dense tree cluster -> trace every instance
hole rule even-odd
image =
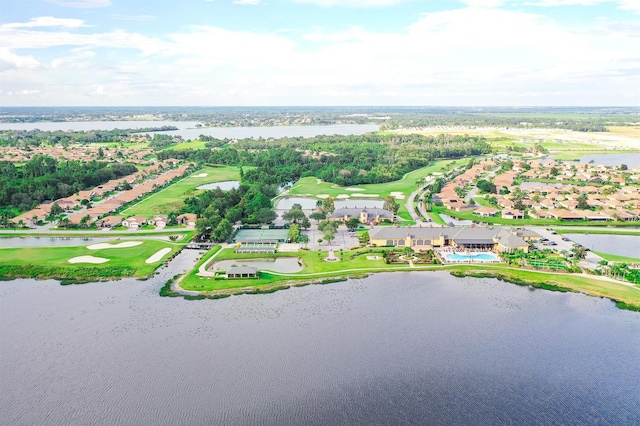
[[[249,139],[224,144],[219,140],[210,141],[216,148],[200,150],[165,150],[157,154],[160,159],[187,159],[201,163],[212,163],[234,165],[251,165],[257,168],[245,172],[243,180],[248,183],[258,182],[277,185],[282,185],[306,176],[314,176],[323,180],[346,186],[351,185],[388,182],[402,178],[404,174],[427,165],[434,159],[484,155],[491,151],[490,145],[480,136],[454,135],[440,135],[436,137],[417,135],[368,134],[353,136],[319,136],[311,138],[285,138],[277,140]]]
[[[0,130],[0,146],[4,146],[35,147],[43,145],[57,145],[66,146],[74,144],[111,143],[128,142],[134,133],[140,133],[160,131],[177,130],[175,126],[160,126],[138,129],[91,130],[89,131],[44,131],[36,129],[32,130]]]
[[[46,200],[53,200],[71,195],[81,190],[87,190],[113,179],[128,175],[137,171],[136,167],[129,163],[111,163],[94,161],[86,162],[76,160],[59,162],[52,157],[38,154],[34,156],[23,166],[18,166],[10,162],[0,162],[0,208],[15,211],[26,211]]]

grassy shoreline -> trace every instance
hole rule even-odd
[[[555,291],[578,292],[597,297],[605,297],[615,302],[617,306],[624,309],[640,311],[640,287],[589,275],[540,271],[510,267],[503,264],[462,264],[450,265],[416,264],[413,268],[406,264],[385,264],[383,260],[371,261],[372,265],[367,265],[362,258],[382,250],[345,251],[339,254],[343,260],[329,263],[322,261],[328,252],[277,253],[268,257],[263,254],[243,255],[236,254],[230,249],[218,249],[214,252],[204,255],[193,270],[180,279],[180,286],[190,298],[216,298],[233,295],[268,293],[293,287],[347,280],[351,277],[383,272],[436,271],[449,271],[455,276],[480,276],[500,279],[507,282]],[[261,272],[261,279],[214,280],[197,276],[198,268],[204,263],[210,261],[214,255],[216,260],[237,259],[239,264],[245,259],[272,257],[300,257],[305,265],[302,271],[295,273],[279,273],[271,271]]]
[[[185,243],[178,243],[153,239],[141,239],[140,244],[130,247],[116,247],[121,241],[111,241],[115,247],[89,248],[93,242],[87,241],[80,245],[55,247],[36,247],[0,248],[0,279],[6,280],[22,278],[47,279],[58,279],[63,284],[113,280],[131,277],[141,279],[146,279],[152,276],[158,267],[167,263],[183,249]],[[102,263],[90,263],[86,261],[79,263],[69,263],[73,259],[87,256],[107,260]],[[165,252],[159,260],[150,259],[155,255],[161,252]]]

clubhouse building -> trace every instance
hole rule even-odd
[[[393,221],[394,219],[394,213],[390,211],[380,208],[366,208],[362,209],[358,208],[339,208],[326,217],[331,220],[335,220],[347,222],[349,219],[356,218],[363,224],[376,224],[385,219]]]
[[[484,228],[486,227],[465,228],[445,227],[441,228],[391,227],[381,227],[370,231],[370,243],[379,246],[410,247],[415,250],[443,247],[450,247],[460,250],[476,250],[512,253],[518,250],[529,252],[529,245],[528,241],[537,239],[537,234],[531,231],[496,227]]]

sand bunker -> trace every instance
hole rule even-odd
[[[379,196],[379,194],[358,194],[358,197],[365,197],[378,198]]]
[[[171,251],[171,248],[163,248],[154,254],[145,261],[145,263],[149,264],[157,262],[161,260],[165,255]]]
[[[80,256],[71,259],[70,258],[68,262],[73,264],[78,263],[84,263],[99,264],[104,263],[109,261],[109,259],[96,257],[92,256]]]
[[[126,241],[128,242],[123,242],[116,244],[103,243],[95,244],[86,247],[90,250],[96,250],[112,248],[124,248],[137,246],[143,243],[144,242],[138,241]]]
[[[405,195],[403,193],[399,192],[391,192],[390,195],[397,199],[405,199]]]
[[[321,184],[322,182],[322,180],[321,179],[317,179],[317,184]]]
[[[317,197],[318,198],[324,199],[329,198],[329,195],[325,194],[318,194]]]
[[[350,195],[346,194],[340,194],[336,196],[336,199],[346,199],[350,198]]]
[[[207,177],[208,175],[208,173],[201,173],[197,175],[192,176],[194,177],[197,178]]]
[[[345,190],[350,191],[364,191],[364,189],[358,188],[344,188]]]

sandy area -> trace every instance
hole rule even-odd
[[[96,250],[112,248],[124,248],[137,246],[143,243],[144,242],[138,241],[126,241],[128,242],[123,242],[115,244],[103,243],[94,244],[86,247],[90,250]]]
[[[340,194],[336,196],[336,199],[346,199],[350,198],[350,195],[346,194]]]
[[[322,182],[322,180],[321,179],[317,179],[317,184],[321,184]]]
[[[358,197],[363,197],[378,198],[379,196],[379,194],[358,194]]]
[[[78,263],[84,263],[99,264],[104,263],[109,261],[109,259],[96,257],[92,256],[78,256],[80,257],[71,258],[68,262],[73,264]]]
[[[329,195],[325,194],[318,194],[317,197],[318,198],[324,199],[329,198]]]
[[[201,173],[197,175],[192,176],[195,178],[199,178],[206,177],[209,175],[206,173]]]
[[[171,251],[171,248],[163,248],[148,258],[145,262],[145,263],[149,264],[157,262],[161,260],[165,255]]]
[[[364,191],[363,189],[357,188],[344,188],[345,190],[350,191]]]
[[[399,192],[391,192],[390,195],[397,199],[405,199],[405,195],[403,193]]]

